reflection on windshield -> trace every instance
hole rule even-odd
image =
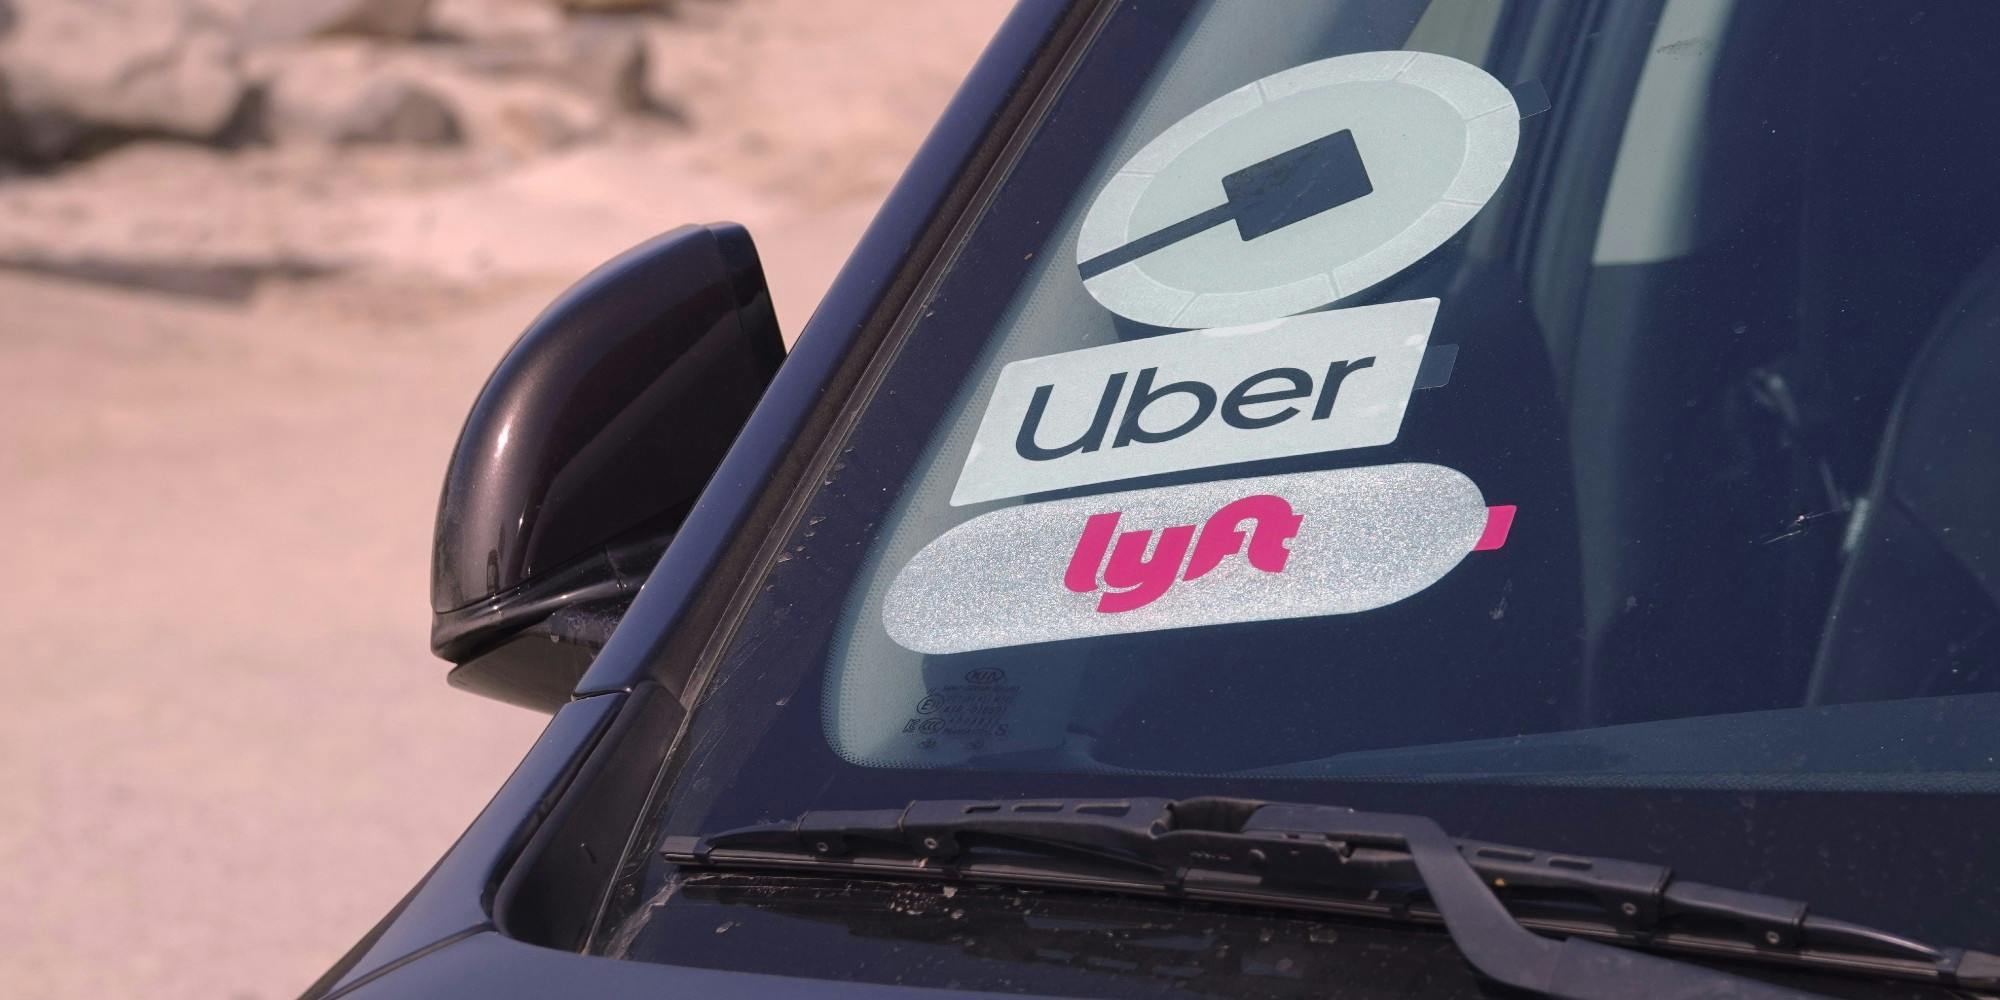
[[[2000,500],[1989,466],[2000,418],[1976,387],[1994,373],[2000,282],[1987,280],[1995,197],[1930,92],[1993,74],[1926,20],[1884,27],[1863,8],[1673,0],[1609,15],[1593,48],[1549,43],[1584,15],[1566,3],[1216,6],[1189,17],[1140,91],[1108,122],[1096,102],[1060,102],[899,359],[848,446],[852,455],[912,454],[908,472],[838,469],[817,500],[823,516],[871,524],[826,652],[826,736],[848,761],[875,766],[1315,773],[1313,763],[1368,751],[1821,705],[1978,692],[1998,687],[2000,546],[1975,514]],[[1045,229],[1017,216],[1066,129],[1103,136]],[[1783,741],[1731,740],[1736,768],[1757,771]],[[1281,537],[1239,505],[1255,503],[1300,522]],[[1435,468],[1444,479],[1389,486],[1384,469]],[[1794,767],[1842,769],[1835,757],[1782,755]],[[1619,769],[1619,756],[1581,754],[1575,769]]]
[[[2000,4],[1733,0],[1119,4],[1076,58],[975,217],[888,336],[754,573],[695,671],[694,710],[661,783],[660,831],[685,836],[823,809],[892,808],[920,798],[1233,795],[1418,813],[1484,837],[1686,867],[1710,881],[1790,895],[1923,937],[1993,950],[1994,880],[1978,843],[2000,806],[2000,418],[2000,141],[1967,110],[2000,89]],[[640,899],[666,884],[657,858]]]
[[[1995,769],[1989,693],[2000,687],[2000,543],[1985,512],[2000,508],[2000,289],[2000,187],[1987,182],[1995,139],[1964,126],[1962,94],[2000,92],[2000,68],[1962,39],[1992,36],[2000,9],[1951,3],[1892,13],[1868,3],[1300,2],[1128,10],[1106,22],[894,351],[720,653],[717,677],[793,676],[774,733],[809,725],[842,761],[868,768],[1316,777],[1591,774],[1784,783],[1789,775],[1849,775],[1862,784]],[[1898,728],[1952,728],[1965,738],[1886,757],[1870,750]]]

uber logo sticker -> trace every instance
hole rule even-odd
[[[1452,239],[1498,191],[1517,153],[1520,111],[1506,86],[1477,66],[1441,55],[1404,50],[1347,54],[1290,68],[1226,93],[1164,130],[1105,181],[1081,225],[1075,253],[1086,290],[1107,308],[1137,322],[1176,329],[1238,325],[1302,312],[1349,297],[1398,273]]]
[[[1186,627],[1361,612],[1395,603],[1432,586],[1472,551],[1502,548],[1515,515],[1513,506],[1488,507],[1478,487],[1460,472],[1436,465],[1409,463],[1220,481],[1107,494],[1011,507],[972,518],[929,543],[899,572],[884,598],[883,624],[894,642],[922,654],[947,654],[1039,642]]]
[[[1301,315],[1247,326],[1186,332],[1018,361],[1003,367],[950,501],[960,505],[1142,476],[1257,460],[1389,444],[1397,438],[1440,302],[1433,298]]]

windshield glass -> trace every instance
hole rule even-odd
[[[1482,824],[1478,835],[1698,867],[1709,880],[1824,901],[1820,879],[1743,855],[1818,838],[1821,860],[1879,851],[1893,831],[1828,826],[1828,811],[1866,801],[1910,822],[1991,821],[2000,756],[2000,191],[1989,111],[2000,88],[2000,6],[1972,2],[1270,2],[1127,5],[1101,24],[870,381],[728,625],[665,803],[671,833],[935,795],[1224,793],[1410,808]],[[1961,945],[2000,944],[1972,915],[1991,902],[1969,855],[1951,867],[1903,865],[1895,876],[1935,882],[1921,894],[1849,874],[1844,899]]]

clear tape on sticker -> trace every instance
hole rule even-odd
[[[981,515],[944,533],[916,554],[893,581],[884,600],[883,623],[893,641],[918,653],[949,654],[1059,640],[1220,624],[1355,613],[1394,604],[1432,586],[1472,551],[1503,546],[1514,515],[1513,507],[1488,507],[1478,487],[1462,473],[1438,465],[1407,463],[1240,479],[1107,494],[1014,507]]]

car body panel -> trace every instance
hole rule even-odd
[[[379,936],[331,986],[328,996],[337,995],[447,941],[491,926],[490,905],[492,888],[569,785],[627,697],[616,693],[580,699],[559,710],[513,774],[441,861],[381,929]]]
[[[1051,51],[1076,34],[1086,5],[1049,0],[1026,0],[1012,12],[943,113],[797,340],[773,382],[612,638],[506,783],[429,875],[343,961],[306,991],[306,997],[366,996],[503,995],[660,993],[678,980],[710,996],[772,996],[770,979],[587,958],[513,940],[495,930],[495,894],[523,850],[576,779],[632,691],[649,681],[697,596],[753,516],[752,505],[800,448],[804,429],[867,329],[893,317],[973,196],[981,156],[989,161],[1052,65]],[[665,692],[686,698],[687,677],[660,676]],[[843,990],[815,983],[813,996],[840,996]],[[884,995],[881,988],[855,986],[853,995]]]

